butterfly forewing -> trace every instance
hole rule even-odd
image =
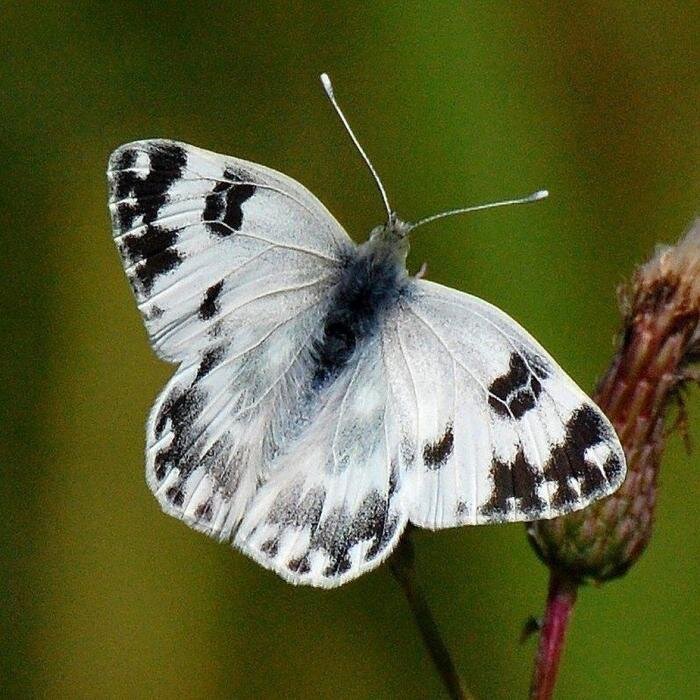
[[[624,456],[615,432],[603,414],[532,337],[507,315],[480,299],[421,279],[400,302],[392,323],[387,325],[386,362],[391,388],[402,410],[401,435],[409,447],[406,468],[406,507],[414,524],[434,528],[499,521],[520,521],[554,517],[582,507],[617,488],[624,477]]]
[[[117,149],[110,158],[108,175],[114,236],[156,352],[165,359],[177,362],[211,343],[210,326],[226,324],[226,314],[262,298],[283,317],[289,297],[317,297],[353,244],[338,223],[311,193],[289,177],[250,162],[226,157],[177,142],[155,140],[130,143]],[[261,307],[253,305],[253,316]]]
[[[270,460],[286,422],[287,400],[303,380],[309,345],[322,329],[330,289],[352,241],[317,199],[295,181],[262,166],[220,156],[180,143],[156,140],[126,144],[112,154],[108,172],[115,239],[153,344],[160,357],[182,363],[153,408],[147,427],[147,480],[165,510],[216,537],[229,538],[264,473],[264,463]]]

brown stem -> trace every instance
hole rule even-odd
[[[552,700],[559,663],[565,639],[568,624],[577,596],[578,583],[564,574],[551,569],[550,581],[545,616],[539,640],[539,646],[530,691],[530,700]]]
[[[473,700],[473,696],[466,688],[458,672],[442,637],[426,598],[416,579],[414,550],[410,531],[407,531],[402,538],[390,562],[392,572],[404,591],[415,620],[427,649],[450,697],[454,700]]]

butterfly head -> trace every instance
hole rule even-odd
[[[403,221],[393,212],[391,212],[386,223],[376,226],[370,233],[370,240],[381,238],[389,242],[395,243],[406,239],[408,234],[413,229],[413,224]]]
[[[371,230],[367,246],[376,256],[392,261],[398,265],[404,265],[409,251],[409,243],[408,234],[412,228],[411,224],[398,218],[395,213],[391,212],[386,223],[377,226]]]

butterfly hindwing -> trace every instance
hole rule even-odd
[[[265,308],[266,300],[251,304],[250,313],[232,310],[214,342],[192,361],[183,362],[156,402],[147,425],[146,473],[149,484],[166,511],[185,520],[194,527],[222,540],[230,538],[251,498],[265,476],[266,465],[275,457],[290,417],[290,396],[296,397],[296,388],[308,380],[309,342],[317,334],[326,303],[322,298],[312,301],[290,293],[286,297],[283,314]]]
[[[388,398],[387,385],[378,338],[369,339],[328,389],[318,394],[314,417],[294,439],[292,448],[273,464],[266,483],[255,496],[236,536],[235,544],[257,561],[292,582],[327,587],[337,586],[377,566],[393,549],[405,526],[407,514],[400,504],[401,478],[398,468],[398,427]]]

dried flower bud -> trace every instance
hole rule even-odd
[[[651,537],[659,464],[664,445],[664,414],[673,400],[677,400],[683,412],[681,391],[689,379],[697,379],[688,366],[700,357],[700,220],[676,246],[660,248],[652,260],[638,269],[623,299],[624,322],[621,346],[593,397],[615,426],[627,456],[628,470],[626,480],[617,492],[581,511],[549,521],[539,521],[528,526],[528,534],[532,545],[546,564],[573,579],[602,581],[623,575],[642,553]]]

